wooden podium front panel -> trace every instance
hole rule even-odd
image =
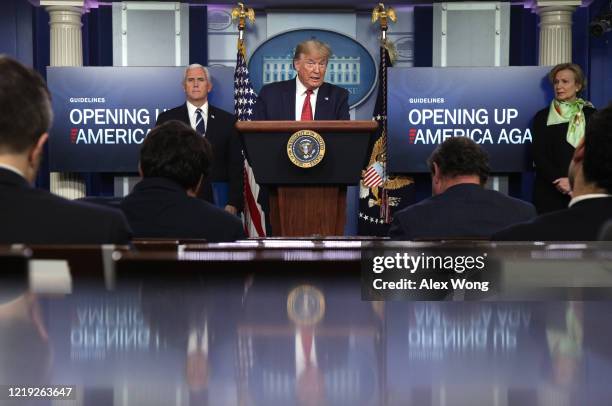
[[[320,236],[340,236],[344,234],[346,207],[346,186],[280,186],[271,188],[270,205],[270,219],[274,236],[290,237],[319,235]]]

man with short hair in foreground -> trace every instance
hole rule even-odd
[[[0,56],[0,243],[53,244],[99,244],[108,243],[125,244],[129,242],[130,232],[124,217],[119,211],[66,200],[42,190],[32,187],[36,177],[52,118],[50,98],[46,85],[39,74],[6,56]]]
[[[142,179],[122,202],[121,207],[127,217],[136,237],[150,238],[204,239],[210,242],[234,241],[246,237],[241,222],[237,217],[197,197],[201,187],[208,177],[211,160],[211,148],[209,143],[194,130],[180,121],[172,120],[153,129],[146,138],[141,147],[139,169]]]
[[[451,239],[455,238],[470,239],[486,239],[496,232],[512,224],[528,220],[536,216],[535,208],[531,204],[483,187],[489,175],[488,156],[478,145],[468,138],[458,137],[448,139],[436,148],[428,160],[432,175],[432,197],[410,206],[396,213],[389,233],[392,238],[402,240],[427,239]]]
[[[598,240],[600,231],[607,220],[612,218],[612,104],[606,108],[592,115],[586,129],[584,137],[577,147],[570,163],[568,175],[572,190],[571,194],[572,198],[567,209],[560,210],[542,215],[530,222],[516,225],[500,232],[493,236],[493,240],[508,241],[593,241]]]

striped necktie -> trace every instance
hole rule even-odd
[[[201,135],[205,135],[206,128],[205,127],[205,123],[202,115],[202,111],[200,108],[196,109],[196,131]]]

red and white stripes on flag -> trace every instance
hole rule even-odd
[[[384,172],[383,168],[380,162],[376,161],[366,171],[363,177],[363,184],[369,188],[378,187],[383,184],[383,180]]]
[[[255,181],[253,171],[245,158],[244,163],[244,199],[243,222],[245,231],[249,237],[266,237],[265,218],[262,208],[257,199],[260,191],[259,185]],[[234,77],[234,101],[235,115],[239,121],[250,121],[253,114],[253,107],[257,100],[257,96],[251,85],[249,74],[245,59],[244,47],[239,43],[236,66]]]
[[[249,237],[262,237],[266,236],[265,221],[264,213],[257,199],[260,189],[255,180],[253,171],[245,158],[244,163],[244,198],[245,200],[243,213],[243,222],[245,231]]]

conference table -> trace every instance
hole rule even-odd
[[[609,405],[612,394],[609,379],[612,374],[612,246],[603,243],[575,244],[539,243],[439,242],[406,243],[377,240],[323,238],[318,240],[296,239],[247,240],[229,244],[169,244],[157,250],[110,246],[88,247],[55,247],[17,246],[0,248],[0,277],[0,404],[167,405]],[[419,294],[411,291],[393,292],[379,300],[372,300],[370,259],[379,255],[391,256],[398,252],[420,255],[463,256],[486,253],[487,267],[477,280],[492,282],[487,292],[450,289]],[[71,400],[54,400],[22,396],[9,398],[7,384],[17,388],[72,387]]]

